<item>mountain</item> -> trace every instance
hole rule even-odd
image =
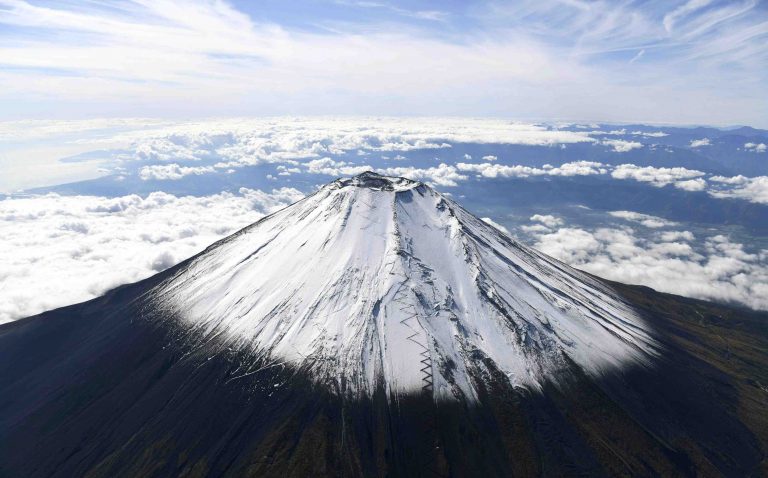
[[[768,472],[765,456],[768,439],[768,314],[660,294],[649,289],[610,283],[574,269],[522,245],[420,182],[367,173],[332,182],[308,197],[216,243],[198,255],[154,277],[113,290],[101,298],[0,326],[0,476],[375,476],[757,475]]]
[[[309,373],[317,382],[352,397],[371,394],[380,387],[390,396],[417,391],[426,386],[433,390],[436,399],[453,398],[476,400],[475,377],[486,370],[477,363],[486,359],[508,376],[513,385],[540,388],[542,380],[554,375],[570,361],[591,374],[632,362],[648,364],[658,351],[641,318],[603,284],[515,242],[423,184],[405,179],[390,179],[374,174],[364,174],[348,180],[337,180],[306,199],[217,244],[150,293],[154,307],[176,317],[184,327],[199,332],[201,341],[215,341],[217,347],[251,351],[267,360],[284,361]]]

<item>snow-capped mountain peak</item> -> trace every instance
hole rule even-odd
[[[649,363],[658,348],[641,317],[604,283],[518,243],[421,182],[369,173],[334,181],[306,198],[209,247],[152,291],[153,301],[199,335],[207,348],[238,348],[304,369],[319,382],[348,395],[369,394],[381,386],[391,395],[423,391],[440,398],[463,397],[474,400],[478,382],[491,366],[505,373],[512,384],[536,389],[546,380],[555,380],[573,363],[592,375],[627,365]]]

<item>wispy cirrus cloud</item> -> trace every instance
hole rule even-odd
[[[436,8],[416,9],[403,2],[329,1],[326,9],[311,0],[255,7],[248,2],[158,0],[151,2],[140,0],[71,3],[1,0],[0,9],[0,106],[6,118],[35,116],[54,107],[60,116],[103,114],[185,116],[207,114],[355,113],[362,114],[457,114],[490,115],[515,113],[520,116],[703,123],[737,123],[768,124],[765,109],[760,107],[766,80],[768,13],[756,1],[596,2],[525,1],[510,3],[443,4]]]

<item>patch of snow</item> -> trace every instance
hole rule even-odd
[[[421,182],[364,173],[353,178],[337,180],[304,199],[209,247],[152,292],[156,305],[202,335],[210,346],[241,349],[280,362],[290,362],[344,395],[361,396],[383,386],[392,397],[421,390],[433,393],[436,399],[477,398],[476,387],[490,361],[516,385],[538,390],[546,379],[556,381],[571,361],[593,376],[634,363],[648,364],[658,350],[647,326],[636,312],[605,284],[517,242]]]

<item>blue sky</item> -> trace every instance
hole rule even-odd
[[[0,119],[141,116],[177,118],[240,115],[444,115],[499,116],[513,118],[768,126],[768,5],[758,0],[730,1],[699,0],[627,2],[589,2],[580,0],[495,2],[391,2],[343,0],[260,1],[252,2],[153,0],[83,2],[0,0]]]

